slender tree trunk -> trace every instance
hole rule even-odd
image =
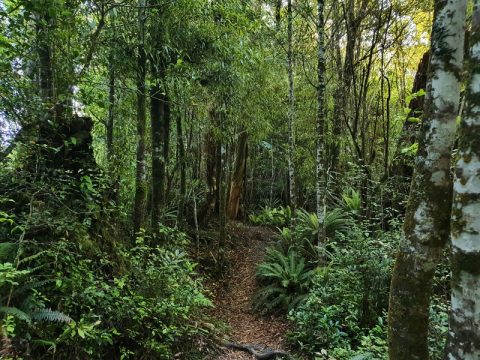
[[[237,149],[235,163],[233,172],[233,176],[230,187],[230,192],[227,210],[227,214],[230,219],[236,219],[238,216],[240,206],[240,202],[244,187],[245,172],[246,168],[247,155],[248,133],[244,130],[242,130],[238,138]]]
[[[107,160],[111,168],[111,163],[113,159],[113,141],[114,121],[115,99],[115,50],[116,52],[115,45],[116,40],[114,36],[115,28],[115,18],[112,14],[112,38],[110,42],[109,56],[108,63],[109,92],[108,101],[108,114],[106,130],[106,150]]]
[[[179,160],[180,166],[180,192],[178,210],[177,223],[181,224],[183,222],[184,214],[184,210],[186,194],[186,167],[185,148],[183,136],[182,119],[180,114],[176,118],[177,138],[177,143]]]
[[[164,201],[165,179],[163,157],[163,148],[162,144],[163,136],[163,129],[162,122],[165,117],[163,104],[164,96],[161,92],[159,85],[153,85],[150,91],[151,115],[151,130],[152,152],[152,225],[155,230],[162,219],[162,210]]]
[[[342,125],[342,111],[344,110],[343,101],[345,88],[343,86],[343,62],[340,44],[342,35],[340,28],[340,22],[337,18],[335,25],[335,41],[333,45],[334,47],[335,60],[337,65],[336,68],[338,75],[338,77],[334,94],[334,107],[332,119],[333,122],[332,127],[333,139],[329,146],[329,165],[333,187],[340,193],[341,191],[339,182],[337,180],[339,169],[341,145]],[[339,7],[336,2],[333,4],[335,13],[339,11]]]
[[[200,222],[201,222],[210,215],[212,211],[215,207],[217,194],[216,187],[218,182],[217,165],[217,147],[216,142],[214,138],[211,128],[205,135],[204,145],[205,157],[206,179],[208,190],[206,197],[206,201],[204,207],[200,213]]]
[[[163,115],[162,124],[162,138],[163,148],[162,157],[163,155],[162,164],[162,172],[161,170],[162,177],[161,181],[164,185],[164,191],[162,201],[162,208],[166,205],[168,194],[167,190],[168,190],[167,184],[168,174],[168,168],[170,152],[170,131],[171,113],[170,100],[168,95],[166,89],[164,89],[165,95],[162,96]]]
[[[293,23],[292,0],[288,0],[287,11],[287,18],[288,26],[287,35],[288,39],[287,64],[289,89],[288,102],[288,172],[289,180],[288,184],[289,194],[289,201],[292,208],[292,214],[297,204],[295,184],[295,172],[293,160],[294,156],[294,133],[295,105],[294,90],[293,57]]]
[[[275,0],[275,19],[276,27],[277,31],[279,31],[281,22],[281,16],[282,4],[282,0]]]
[[[429,358],[428,349],[428,330],[430,298],[434,271],[450,233],[450,217],[452,193],[452,180],[450,174],[450,159],[455,136],[455,123],[459,108],[461,76],[463,59],[464,29],[466,6],[466,0],[448,1],[436,0],[432,38],[432,54],[428,79],[423,134],[419,148],[400,247],[397,257],[391,284],[389,312],[389,354],[391,360],[424,360]]]
[[[137,80],[137,139],[136,162],[136,182],[134,206],[134,228],[135,234],[144,226],[147,188],[146,175],[145,152],[145,138],[146,116],[146,88],[145,84],[146,70],[146,56],[144,44],[145,36],[145,0],[138,0],[138,29],[139,33],[138,37]]]
[[[472,30],[470,39],[469,80],[466,91],[466,103],[464,115],[460,126],[459,157],[456,166],[454,185],[454,196],[452,210],[452,283],[450,327],[446,356],[450,360],[469,360],[480,359],[480,213],[480,66],[480,0],[475,0],[472,21]]]
[[[226,228],[227,218],[226,207],[227,203],[227,185],[226,181],[227,173],[226,168],[227,150],[226,146],[220,143],[219,148],[219,160],[220,164],[218,178],[219,202],[219,234],[218,251],[219,249],[218,261],[221,268],[223,268],[225,261],[225,252],[227,236]]]
[[[317,30],[318,44],[317,75],[318,79],[317,90],[317,114],[316,125],[317,137],[316,160],[316,211],[319,223],[318,236],[318,244],[321,248],[325,246],[326,238],[324,222],[325,218],[325,208],[326,204],[325,200],[326,192],[326,168],[325,145],[325,124],[326,120],[325,101],[325,48],[324,19],[324,0],[317,0]]]

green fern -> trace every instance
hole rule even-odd
[[[361,208],[361,200],[360,193],[354,189],[350,189],[347,193],[342,195],[343,203],[343,208],[347,211],[355,214],[359,213],[359,212]]]
[[[60,312],[49,309],[38,309],[30,313],[29,313],[16,307],[0,307],[0,313],[11,315],[20,320],[25,322],[30,325],[33,321],[44,322],[50,322],[69,323],[73,320],[70,317]]]
[[[30,315],[23,311],[15,307],[9,307],[3,306],[1,307],[0,308],[0,313],[6,314],[7,315],[11,315],[16,318],[29,324],[33,323],[32,322],[32,318]]]
[[[49,309],[41,309],[34,312],[33,312],[31,316],[33,320],[45,322],[49,322],[68,323],[72,322],[72,319],[68,316],[62,312],[56,311]]]
[[[266,313],[279,309],[288,311],[301,303],[305,295],[313,273],[307,269],[305,263],[305,259],[299,256],[295,251],[291,251],[286,255],[276,249],[270,248],[267,252],[266,261],[258,266],[257,271],[257,277],[266,285],[254,296],[254,309],[261,312]]]

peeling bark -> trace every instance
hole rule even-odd
[[[448,1],[436,0],[434,22],[432,33],[432,53],[427,85],[427,90],[422,137],[419,147],[406,215],[403,234],[393,274],[390,294],[389,315],[389,354],[391,360],[425,360],[429,358],[428,349],[428,329],[430,296],[435,267],[449,236],[452,187],[452,180],[450,174],[450,161],[455,133],[455,122],[459,108],[461,75],[463,63],[464,26],[466,11],[466,0]]]
[[[470,45],[469,73],[470,77],[466,91],[466,105],[460,128],[459,149],[459,157],[455,167],[454,194],[452,209],[452,227],[451,231],[452,245],[452,283],[450,328],[445,357],[449,360],[469,360],[480,359],[480,209],[480,65],[480,0],[475,0]]]
[[[244,184],[246,169],[248,135],[246,131],[242,131],[239,135],[237,146],[237,152],[235,162],[234,172],[230,186],[230,192],[227,210],[227,214],[230,219],[236,219],[239,213],[241,196],[244,191]]]

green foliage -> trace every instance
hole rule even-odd
[[[393,263],[393,256],[398,239],[398,233],[394,232],[385,234],[377,238],[373,238],[367,233],[358,228],[354,228],[346,237],[342,235],[339,242],[330,244],[331,259],[329,264],[316,273],[314,284],[304,304],[294,311],[290,312],[290,318],[297,326],[290,336],[291,341],[308,353],[315,353],[325,349],[329,352],[343,352],[342,358],[337,353],[338,359],[348,359],[356,350],[375,353],[379,351],[375,348],[383,344],[382,351],[385,350],[385,338],[375,339],[370,331],[378,325],[378,319],[383,317],[388,307],[387,303],[391,271]],[[361,345],[363,340],[365,349]]]
[[[193,348],[193,339],[207,331],[199,328],[195,320],[199,317],[201,308],[212,306],[210,302],[202,293],[201,284],[194,271],[195,266],[180,247],[164,248],[150,244],[147,236],[138,237],[134,249],[122,250],[120,254],[126,267],[124,272],[110,279],[96,269],[96,266],[107,267],[111,264],[108,255],[96,262],[75,254],[69,243],[62,243],[63,262],[58,265],[57,276],[62,280],[57,284],[58,290],[65,294],[70,294],[62,303],[62,307],[79,319],[69,325],[58,338],[56,351],[66,357],[73,351],[93,359],[101,359],[119,349],[122,358],[170,359],[175,350]],[[177,237],[186,237],[177,231],[163,229]]]
[[[324,220],[325,233],[328,239],[335,239],[336,236],[340,234],[346,234],[351,225],[351,220],[347,213],[341,209],[337,208],[326,212]],[[296,211],[296,226],[294,231],[301,237],[310,239],[312,241],[317,238],[317,236],[319,229],[319,221],[317,215],[313,213],[309,213],[301,208]]]
[[[308,270],[305,264],[305,260],[294,251],[290,251],[285,255],[281,252],[273,248],[269,248],[264,262],[257,267],[257,277],[264,286],[257,293],[254,300],[254,308],[258,311],[265,313],[271,312],[275,310],[287,311],[293,309],[301,303],[304,299],[306,294],[313,274],[312,270]]]
[[[297,209],[296,213],[295,228],[283,228],[279,229],[279,240],[275,246],[285,254],[291,250],[294,250],[304,257],[309,263],[316,264],[322,258],[329,254],[325,248],[319,248],[317,238],[319,227],[319,222],[316,214],[308,212],[302,209]],[[340,236],[346,234],[352,225],[352,220],[348,214],[342,209],[335,208],[325,214],[324,223],[327,239],[327,243],[334,240]]]
[[[292,216],[290,207],[286,207],[272,208],[268,206],[264,206],[257,214],[253,214],[249,215],[249,220],[255,225],[265,225],[278,227],[282,227],[288,225],[291,221],[291,216]]]
[[[342,204],[344,209],[349,212],[354,214],[358,214],[360,212],[361,208],[361,200],[360,193],[354,189],[350,189],[349,191],[343,194],[342,195],[343,204]]]

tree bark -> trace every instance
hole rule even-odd
[[[293,161],[294,155],[294,134],[295,104],[294,90],[293,57],[293,23],[292,0],[288,0],[287,9],[287,20],[288,24],[287,35],[288,48],[287,53],[287,67],[289,88],[288,103],[288,175],[289,179],[288,183],[289,195],[289,201],[293,213],[296,206],[295,170]]]
[[[111,162],[113,158],[113,141],[114,121],[115,99],[115,45],[116,41],[115,36],[115,16],[113,11],[111,16],[112,20],[112,30],[108,60],[108,74],[109,82],[108,89],[109,87],[108,106],[108,114],[106,130],[106,146],[107,160],[111,169]]]
[[[405,220],[403,234],[392,279],[389,303],[389,354],[391,360],[424,360],[429,358],[428,349],[428,330],[430,297],[435,267],[442,253],[450,232],[450,217],[452,193],[452,180],[450,174],[450,158],[455,135],[455,123],[459,108],[461,76],[463,61],[464,27],[466,8],[466,0],[448,1],[436,0],[431,45],[432,53],[427,85],[427,95],[424,116],[423,132],[416,163]]]
[[[318,79],[317,90],[317,108],[316,129],[317,135],[316,162],[316,210],[319,226],[317,235],[318,247],[324,247],[326,242],[325,226],[325,208],[326,204],[325,200],[327,183],[326,178],[325,136],[325,117],[326,113],[325,108],[325,71],[326,67],[325,62],[325,44],[324,21],[324,0],[317,0],[317,35],[318,39],[317,60],[317,75]]]
[[[138,0],[138,29],[139,33],[138,38],[137,71],[137,130],[136,171],[136,182],[134,206],[134,232],[137,232],[144,226],[147,189],[145,155],[145,138],[146,116],[146,88],[145,84],[146,70],[145,35],[145,0]]]
[[[184,212],[186,193],[186,163],[185,148],[183,136],[182,119],[179,113],[176,120],[177,136],[177,144],[179,161],[180,173],[180,189],[178,211],[177,219],[177,223],[182,224],[184,217]]]
[[[163,104],[165,100],[165,95],[161,93],[160,86],[158,85],[153,85],[150,91],[151,115],[151,130],[152,152],[152,225],[154,230],[162,220],[162,211],[164,203],[165,179],[165,175],[164,171],[165,167],[163,155],[163,127],[162,123],[165,118],[165,108]]]
[[[450,328],[446,354],[448,360],[469,360],[480,359],[480,213],[480,66],[480,0],[475,0],[472,21],[472,31],[470,41],[470,56],[469,63],[470,77],[466,90],[466,104],[460,127],[460,134],[454,184],[454,196],[452,208],[452,227],[451,231],[452,245],[452,282]]]
[[[230,192],[227,210],[227,214],[230,219],[235,219],[238,217],[240,206],[240,202],[244,189],[244,184],[246,169],[247,154],[248,134],[244,129],[239,135],[238,139],[236,156],[232,180],[230,186]]]

